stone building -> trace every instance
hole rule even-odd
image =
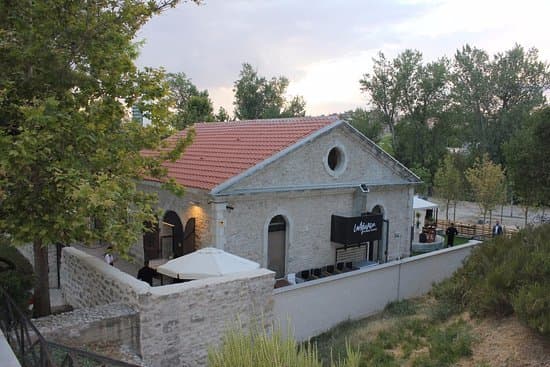
[[[160,207],[164,213],[155,232],[145,234],[140,242],[131,251],[137,259],[168,258],[184,254],[206,246],[213,246],[257,262],[277,273],[277,278],[292,273],[339,263],[370,264],[410,256],[414,185],[421,181],[413,173],[346,122],[334,117],[316,117],[195,124],[195,141],[176,162],[166,164],[169,176],[187,188],[185,196],[179,197],[161,189],[159,182],[145,181],[141,184],[142,190],[158,192]]]

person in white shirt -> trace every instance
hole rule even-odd
[[[112,254],[112,246],[109,246],[107,249],[107,250],[104,255],[105,262],[110,265],[113,266],[114,266],[114,257]]]

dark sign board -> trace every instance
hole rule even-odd
[[[382,235],[382,228],[383,218],[382,214],[365,214],[357,217],[344,217],[336,215],[332,215],[331,222],[331,241],[347,245],[358,244],[381,239]]]

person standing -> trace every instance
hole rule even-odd
[[[112,266],[114,266],[114,257],[112,253],[113,248],[111,247],[113,246],[108,246],[106,251],[104,255],[104,259],[106,263]]]
[[[494,227],[493,228],[492,233],[493,237],[498,236],[503,234],[503,228],[500,224],[499,221],[496,221],[496,223]]]
[[[151,287],[153,284],[153,279],[156,274],[155,270],[149,267],[149,260],[146,260],[143,267],[138,271],[137,278],[138,279],[148,283]]]
[[[446,229],[447,243],[447,247],[453,247],[454,243],[454,239],[457,234],[458,236],[458,230],[454,227],[454,223],[450,223],[452,224]]]

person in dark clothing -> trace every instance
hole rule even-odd
[[[454,244],[454,239],[457,234],[458,236],[458,230],[454,227],[454,223],[450,223],[452,224],[446,229],[447,243],[447,247],[452,247]]]
[[[149,267],[149,262],[147,259],[144,263],[144,267],[141,268],[138,272],[137,277],[138,279],[148,283],[152,286],[153,284],[153,278],[156,274],[155,270]]]
[[[503,228],[500,224],[499,221],[496,221],[496,223],[494,227],[493,228],[492,233],[493,237],[496,236],[502,235],[503,233]]]

